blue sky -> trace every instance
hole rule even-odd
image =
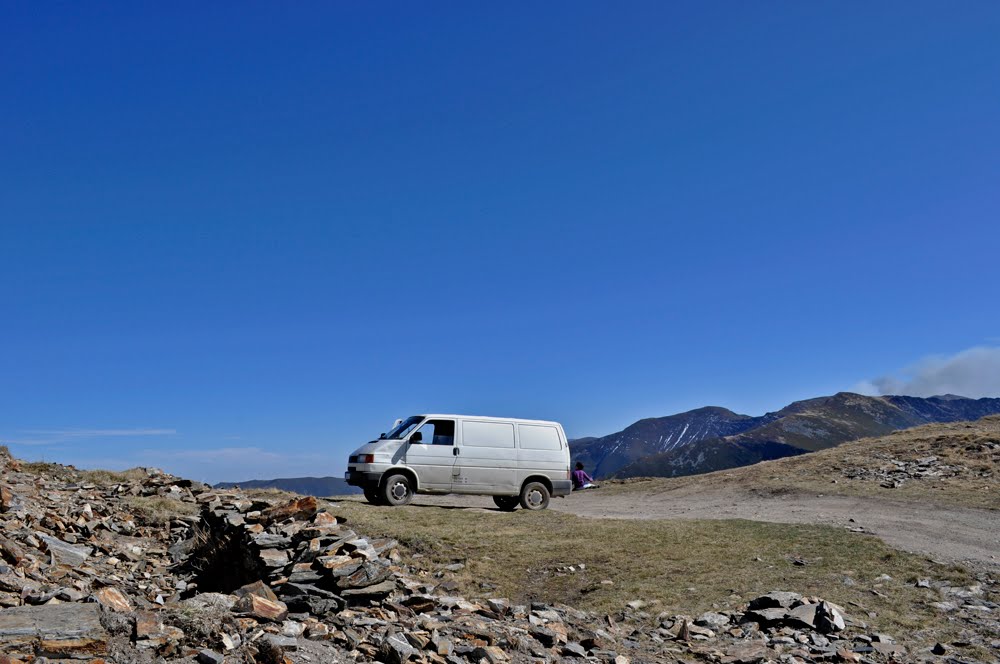
[[[5,4],[0,12],[0,436],[18,456],[113,468],[148,464],[207,481],[343,472],[346,453],[406,414],[428,410],[560,419],[571,436],[606,434],[639,419],[713,404],[756,415],[798,399],[850,389],[936,390],[922,374],[961,364],[973,377],[957,379],[956,390],[998,395],[1000,308],[996,306],[1000,156],[1000,6],[995,3],[628,3],[568,2],[488,6],[477,3],[174,3]]]

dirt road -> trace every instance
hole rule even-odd
[[[767,493],[739,488],[714,487],[700,488],[688,486],[670,490],[601,489],[576,493],[566,498],[554,498],[549,508],[586,517],[628,519],[743,519],[781,523],[821,524],[860,529],[878,536],[897,549],[925,554],[935,560],[964,561],[1000,566],[1000,512],[936,505],[928,505],[858,497],[797,493]],[[489,497],[454,496],[418,496],[415,502],[473,509],[495,509]]]

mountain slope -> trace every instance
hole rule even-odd
[[[709,474],[674,478],[634,479],[606,483],[609,496],[623,490],[677,497],[691,493],[708,494],[715,490],[746,491],[756,495],[783,495],[792,492],[815,496],[818,490],[824,495],[840,495],[888,498],[915,502],[930,508],[944,504],[1000,511],[1000,415],[991,415],[978,420],[927,424],[879,436],[850,441],[824,450]]]
[[[622,431],[604,437],[570,440],[571,453],[575,461],[581,461],[592,475],[603,477],[612,475],[622,468],[647,456],[669,452],[703,440],[736,434],[756,424],[762,419],[734,413],[721,407],[706,407],[671,416],[643,419],[631,425]]]
[[[650,447],[648,439],[634,446],[634,450],[616,449],[613,454],[632,460],[615,471],[603,470],[615,464],[604,466],[598,472],[605,476],[631,477],[642,476],[674,476],[704,473],[828,448],[850,440],[887,434],[894,431],[930,423],[974,420],[987,415],[1000,413],[1000,399],[970,399],[952,396],[923,398],[903,396],[869,397],[851,393],[839,394],[796,402],[776,412],[757,418],[743,417],[733,424],[737,431],[687,440],[680,445],[650,454],[640,453]],[[619,433],[606,438],[616,439]]]

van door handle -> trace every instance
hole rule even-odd
[[[456,447],[454,448],[453,449],[453,455],[458,456],[460,453],[460,449]]]

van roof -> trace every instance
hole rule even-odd
[[[550,425],[561,426],[561,424],[555,421],[539,420],[516,418],[454,414],[428,413],[417,416],[428,418],[443,418],[492,421],[503,422],[513,422]]]

